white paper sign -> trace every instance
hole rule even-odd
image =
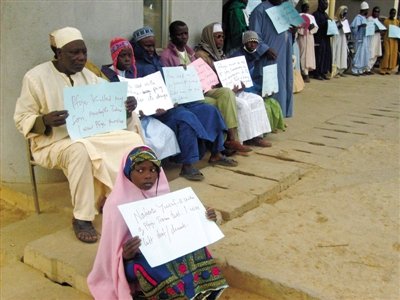
[[[272,95],[270,94],[279,92],[279,84],[277,74],[277,64],[271,64],[273,65],[268,65],[263,67],[263,73],[262,94],[263,98],[267,95]]]
[[[118,76],[121,82],[128,82],[128,96],[134,96],[137,101],[137,107],[136,112],[142,110],[145,115],[151,115],[155,113],[157,109],[163,109],[167,110],[172,108],[173,106],[169,93],[160,72],[157,72],[141,78],[131,79],[126,78]]]
[[[215,223],[206,218],[206,210],[192,189],[189,187],[157,197],[142,200],[117,206],[118,207],[128,227],[132,236],[139,236],[142,242],[140,249],[151,267],[155,267],[192,252],[215,242],[225,236]]]
[[[331,20],[326,21],[328,22],[327,25],[328,23],[327,34],[329,36],[334,35],[338,35],[339,33],[337,26],[335,21]]]
[[[253,83],[251,78],[246,60],[244,56],[240,56],[213,62],[221,83],[223,87],[228,87],[232,89],[235,85],[241,87],[241,82],[243,82],[247,88],[253,86]]]
[[[126,128],[126,110],[124,104],[127,97],[127,84],[118,82],[112,83],[101,83],[101,84],[70,87],[64,88],[64,107],[68,111],[69,115],[66,121],[67,130],[71,139],[74,140],[95,135],[99,133],[103,133]]]
[[[343,26],[343,28],[342,28],[344,33],[347,34],[345,33],[350,33],[351,31],[351,29],[348,21],[347,19],[341,22]]]
[[[375,33],[375,22],[373,21],[367,21],[366,31],[365,35],[368,36],[373,36]]]
[[[373,20],[375,23],[379,30],[387,30],[387,28],[380,22],[378,18],[374,18]]]
[[[186,67],[186,71],[182,66],[172,67],[163,67],[163,71],[165,82],[171,98],[174,103],[181,104],[200,100],[204,100],[204,97],[199,77],[194,67],[190,65]]]
[[[400,27],[393,25],[389,25],[389,29],[388,36],[390,38],[395,38],[400,39]]]

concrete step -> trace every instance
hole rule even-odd
[[[288,187],[298,181],[301,175],[301,170],[289,162],[280,162],[258,154],[254,151],[250,159],[246,157],[237,157],[235,158],[239,163],[238,167],[231,168],[225,167],[208,167],[201,170],[205,177],[205,180],[201,182],[189,182],[182,178],[178,178],[170,183],[172,190],[177,190],[189,186],[191,186],[205,206],[212,207],[221,212],[222,218],[226,221],[233,219],[256,207],[261,203],[269,200]]]
[[[190,181],[190,185],[205,205],[213,207],[221,212],[225,220],[235,218],[256,207],[267,200],[296,182],[300,176],[300,170],[288,162],[276,163],[261,155],[254,154],[253,159],[239,158],[241,168],[207,167],[201,170],[205,176],[205,181],[200,183]],[[25,263],[46,275],[51,280],[62,284],[66,283],[81,292],[89,294],[86,282],[86,278],[91,269],[96,253],[98,244],[91,245],[82,243],[76,239],[70,226],[68,217],[68,223],[63,222],[64,229],[49,234],[27,242],[24,251],[23,258]],[[188,181],[179,177],[171,182],[171,189],[176,190],[188,186]],[[95,225],[100,232],[101,226],[101,217],[96,218]]]
[[[56,284],[44,276],[42,272],[36,270],[21,262],[15,262],[9,264],[1,269],[1,300],[16,300],[23,299],[40,300],[47,299],[70,300],[72,299],[77,300],[88,300],[93,298],[69,286],[65,286],[58,284]]]

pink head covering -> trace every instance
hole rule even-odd
[[[129,41],[121,37],[116,37],[110,41],[110,50],[113,63],[113,67],[115,72],[118,73],[117,71],[117,67],[118,57],[121,51],[126,48],[130,50],[132,54],[132,67],[134,72],[134,76],[136,79],[137,75],[137,72],[133,48],[132,47]]]
[[[107,199],[103,211],[103,217],[101,237],[93,268],[88,277],[87,281],[90,291],[96,300],[119,300],[132,299],[130,286],[126,279],[125,274],[122,253],[122,246],[131,236],[128,228],[118,208],[118,205],[135,201],[142,200],[144,195],[147,198],[169,193],[169,185],[162,167],[160,170],[158,182],[150,190],[146,191],[141,190],[128,179],[124,173],[125,164],[131,151],[123,158],[113,190]],[[139,146],[149,149],[147,146]]]

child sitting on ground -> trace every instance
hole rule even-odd
[[[124,220],[118,208],[119,205],[133,201],[137,201],[168,193],[169,187],[165,174],[161,166],[161,162],[147,145],[135,148],[124,158],[113,190],[108,198],[103,210],[103,219],[100,243],[93,268],[88,278],[88,284],[90,291],[96,300],[101,299],[107,300],[128,299],[170,299],[169,297],[176,299],[216,299],[228,285],[207,249],[203,248],[156,267],[150,267],[146,259],[140,251],[141,239],[137,236],[132,237]],[[216,221],[216,215],[213,209],[207,208],[206,215],[209,220]]]

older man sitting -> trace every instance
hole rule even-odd
[[[88,85],[100,83],[101,79],[84,67],[87,60],[87,49],[80,32],[77,28],[66,27],[53,32],[56,48],[56,60],[45,62],[28,71],[25,75],[23,80],[21,94],[17,101],[14,116],[17,129],[27,138],[31,141],[32,154],[36,162],[44,167],[61,169],[68,179],[71,195],[72,203],[74,207],[72,221],[75,234],[78,239],[87,243],[93,243],[97,241],[98,235],[92,224],[97,212],[96,201],[103,198],[109,193],[113,186],[119,164],[124,153],[131,149],[133,145],[143,144],[141,137],[135,132],[124,130],[119,130],[82,139],[71,141],[66,126],[66,120],[68,116],[68,111],[64,109],[63,94],[63,89],[67,87]],[[128,110],[133,109],[129,106]]]

